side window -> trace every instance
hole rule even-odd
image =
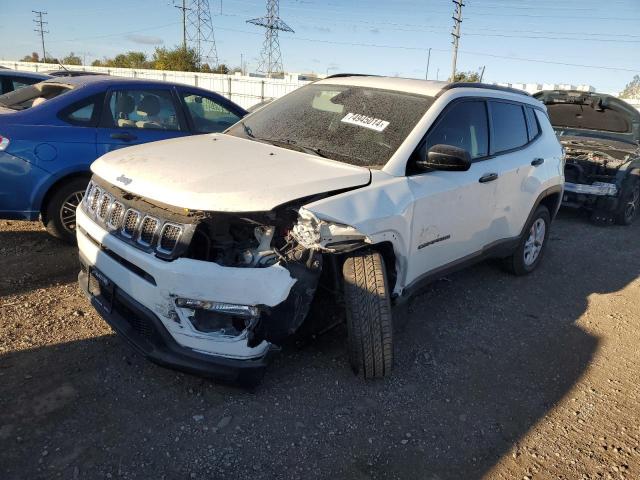
[[[73,125],[82,126],[95,126],[97,117],[98,111],[105,95],[100,94],[88,98],[75,103],[61,111],[59,115],[59,118]]]
[[[196,132],[205,133],[221,132],[237,122],[241,118],[233,113],[212,98],[186,92],[181,92],[181,96],[183,100]]]
[[[111,93],[106,114],[107,126],[113,128],[132,128],[166,130],[181,130],[176,111],[175,105],[170,91],[161,89],[150,89],[148,90],[118,90]]]
[[[426,150],[437,144],[443,144],[455,146],[464,149],[471,155],[472,159],[488,156],[488,130],[486,106],[484,101],[464,101],[453,106],[448,110],[432,130],[427,134],[426,143]]]
[[[16,77],[12,79],[12,88],[13,90],[17,90],[26,86],[32,85],[33,84],[38,83],[43,80],[32,78],[20,77]]]
[[[524,115],[523,107],[519,104],[491,101],[490,105],[493,134],[492,153],[498,153],[520,147],[528,143],[528,133]]]
[[[540,127],[537,120],[533,107],[526,107],[526,111],[527,123],[529,135],[529,141],[530,141],[537,137],[540,132]]]

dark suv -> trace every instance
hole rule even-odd
[[[624,101],[609,95],[593,92],[552,90],[538,92],[534,96],[546,104],[551,122],[566,152],[564,206],[588,209],[596,223],[630,225],[637,216],[640,204],[640,112]]]

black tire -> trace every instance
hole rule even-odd
[[[624,185],[620,198],[620,206],[615,217],[615,222],[620,225],[631,225],[638,215],[638,211],[640,210],[640,181],[635,178],[630,178]]]
[[[377,251],[364,251],[355,253],[346,259],[343,266],[343,271],[348,337],[349,361],[356,374],[363,373],[364,378],[379,378],[387,376],[391,373],[393,362],[393,329],[391,308],[386,271],[383,258]]]
[[[57,187],[44,207],[42,213],[43,222],[49,234],[70,244],[74,244],[76,240],[75,231],[75,211],[71,209],[72,204],[77,205],[84,195],[89,179],[87,178],[74,178]]]
[[[548,242],[551,220],[549,210],[545,206],[539,205],[528,223],[517,247],[513,254],[503,260],[503,265],[507,271],[515,275],[521,276],[531,273],[539,264],[542,258]],[[541,236],[537,237],[534,231],[534,225],[538,226],[542,221],[544,225],[544,230]],[[534,257],[531,250],[528,246],[530,241],[531,243],[533,234],[533,246],[538,249]],[[527,258],[527,252],[530,254]],[[541,231],[535,230],[536,233]]]

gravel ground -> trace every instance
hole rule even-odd
[[[550,246],[541,268],[527,278],[513,278],[487,262],[436,282],[397,314],[395,374],[385,381],[365,383],[348,369],[344,328],[338,328],[305,345],[286,347],[271,365],[260,388],[250,392],[158,367],[133,352],[94,312],[76,286],[77,252],[48,237],[38,223],[0,221],[0,476],[3,480],[52,478],[303,479],[552,479],[640,478],[640,306],[640,223],[633,227],[594,227],[579,214],[563,213],[553,226]]]

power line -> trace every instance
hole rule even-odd
[[[46,54],[44,36],[45,33],[49,33],[50,32],[44,29],[44,25],[48,24],[48,22],[43,21],[43,15],[46,15],[48,13],[45,11],[39,11],[31,10],[37,17],[33,20],[36,25],[34,31],[40,34],[42,44],[43,56],[42,61],[45,62],[46,60]]]
[[[466,54],[519,61],[575,67],[607,70],[614,71],[623,71],[637,73],[637,68],[596,65],[582,64],[545,60],[530,58],[491,54],[490,53],[459,50],[459,52]],[[415,47],[400,45],[377,44],[353,42],[346,42],[318,39],[296,36],[296,41],[303,41],[326,44],[355,46],[375,48],[380,48],[428,52],[428,47]],[[217,28],[221,30],[247,34],[259,35],[258,33],[238,29],[219,27]],[[448,52],[448,49],[444,49],[432,48],[433,51]]]
[[[458,51],[459,41],[461,33],[462,13],[462,8],[465,4],[460,0],[452,0],[455,6],[455,13],[453,17],[454,23],[453,30],[451,34],[453,38],[452,65],[451,82],[455,82],[456,70],[457,57]]]
[[[263,17],[248,20],[245,22],[266,28],[265,29],[265,37],[261,54],[261,59],[257,71],[266,74],[269,78],[273,73],[284,71],[283,67],[278,34],[279,31],[289,32],[294,33],[294,30],[279,18],[279,0],[267,0],[267,15]]]

